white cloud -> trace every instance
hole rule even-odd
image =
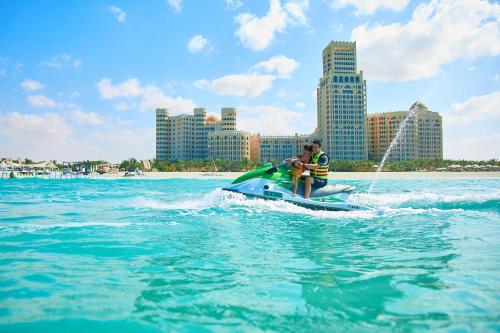
[[[103,119],[97,114],[93,112],[86,112],[79,110],[74,110],[70,112],[70,113],[75,121],[82,125],[87,124],[94,125],[98,125],[103,123]]]
[[[158,87],[154,85],[145,86],[141,95],[141,101],[139,105],[141,110],[141,111],[145,111],[154,109],[160,107],[164,107],[169,108],[172,112],[172,114],[183,113],[191,113],[196,106],[192,100],[179,97],[171,97],[165,94],[163,90]]]
[[[295,105],[296,108],[304,109],[306,106],[307,105],[303,102],[297,102]]]
[[[182,9],[182,0],[167,0],[167,2],[172,8],[175,12],[180,12]]]
[[[102,119],[94,112],[83,112],[81,106],[73,102],[59,102],[53,99],[41,94],[38,95],[28,95],[27,100],[30,105],[35,108],[43,108],[58,109],[67,111],[72,117],[76,121],[81,124],[90,124],[94,125],[102,123]]]
[[[243,13],[236,16],[235,21],[239,24],[239,28],[236,30],[235,34],[239,39],[244,47],[257,51],[267,48],[275,40],[275,34],[284,32],[287,26],[295,24],[307,24],[305,13],[309,6],[309,0],[286,1],[282,7],[280,0],[270,0],[270,7],[266,15],[261,17],[248,13]]]
[[[113,106],[118,110],[121,111],[132,109],[137,107],[136,103],[129,103],[122,101],[117,103]]]
[[[77,104],[72,102],[58,102],[44,95],[38,94],[40,95],[28,95],[27,100],[32,107],[37,108],[64,109],[78,124],[86,124],[95,125],[102,124],[103,122],[102,118],[97,114],[93,112],[84,112],[81,107]]]
[[[254,69],[262,69],[268,73],[275,73],[281,78],[290,78],[292,73],[298,68],[300,64],[296,61],[283,55],[278,55],[271,58],[265,61],[261,61],[252,67]]]
[[[48,152],[54,147],[65,141],[72,131],[72,127],[66,123],[63,117],[55,113],[35,114],[22,114],[14,112],[3,115],[0,115],[0,128],[3,128],[0,132],[0,149],[5,155],[29,157],[44,160],[56,157]]]
[[[284,3],[285,10],[288,14],[288,22],[292,24],[296,24],[305,25],[307,24],[307,19],[305,13],[308,9],[309,5],[309,0],[295,0],[293,1],[288,1]]]
[[[276,95],[276,97],[280,98],[284,98],[287,94],[286,90],[282,88],[283,89],[280,89]]]
[[[493,78],[494,81],[498,81],[499,79],[499,75],[497,74],[495,74]]]
[[[238,124],[240,129],[254,133],[259,133],[265,135],[288,135],[299,132],[299,125],[304,119],[303,114],[298,112],[288,110],[284,108],[270,105],[263,105],[253,106],[243,105],[238,107]]]
[[[73,56],[66,54],[60,54],[62,55],[57,55],[48,60],[44,61],[39,65],[43,66],[58,69],[65,67],[70,67],[77,68],[81,65],[82,61],[82,60],[74,58]]]
[[[136,78],[130,78],[119,84],[113,85],[111,79],[107,78],[103,78],[98,82],[97,86],[102,98],[111,100],[119,98],[126,98],[130,101],[121,101],[114,106],[119,110],[123,110],[128,108],[132,108],[138,105],[141,111],[145,111],[160,107],[166,107],[172,110],[172,114],[191,112],[195,105],[192,100],[179,97],[172,97],[167,95],[162,89],[155,85],[151,84],[144,86],[142,86],[140,81]],[[129,100],[134,97],[138,98],[137,104],[133,101]]]
[[[348,6],[352,6],[356,8],[356,15],[360,15],[364,14],[369,15],[374,14],[377,10],[382,9],[386,9],[398,12],[404,9],[408,4],[410,0],[334,0],[332,3],[332,7],[336,8],[342,8]]]
[[[18,157],[27,157],[37,160],[55,159],[60,161],[83,160],[89,159],[94,160],[101,159],[116,162],[132,156],[142,159],[154,156],[154,128],[139,128],[135,126],[131,128],[111,125],[104,129],[96,129],[83,135],[70,125],[62,115],[52,113],[38,114],[21,114],[13,112],[0,116],[0,150],[5,156]]]
[[[242,6],[244,4],[239,0],[225,0],[226,6],[229,9],[236,9]]]
[[[135,78],[130,78],[122,83],[117,85],[113,85],[111,79],[107,78],[103,78],[98,82],[97,86],[99,91],[102,98],[107,99],[113,99],[119,97],[131,97],[141,95],[142,91],[139,80]]]
[[[290,78],[292,73],[298,68],[299,63],[293,59],[287,57],[283,55],[279,55],[258,63],[250,68],[249,73],[241,74],[229,74],[213,80],[200,79],[194,82],[194,86],[198,89],[203,90],[208,90],[216,93],[220,95],[245,96],[252,97],[256,97],[269,90],[273,87],[273,83],[276,78]]]
[[[189,41],[187,45],[188,51],[191,53],[195,53],[203,51],[211,51],[212,48],[209,40],[201,35],[194,35]]]
[[[94,148],[94,146],[100,147],[100,149],[96,149],[91,155],[110,161],[114,161],[118,162],[130,157],[134,157],[141,159],[150,158],[154,156],[155,142],[155,132],[154,128],[138,128],[134,126],[133,128],[118,128],[113,130],[99,131],[95,130],[90,133],[90,138]]]
[[[490,119],[493,120],[500,120],[500,90],[489,94],[485,95],[471,97],[463,102],[451,104],[448,112],[444,115],[445,121],[450,124],[470,124],[476,122]]]
[[[52,99],[44,95],[38,94],[40,95],[28,95],[27,100],[32,107],[37,108],[60,108],[63,106],[59,103],[58,103]]]
[[[125,23],[126,22],[127,14],[120,8],[116,6],[109,6],[108,8],[109,10],[114,16],[117,21],[121,23]]]
[[[457,159],[461,160],[465,159],[476,160],[500,159],[500,147],[497,142],[500,142],[500,133],[491,133],[489,134],[470,136],[452,140],[445,142],[444,147],[445,158],[452,159]]]
[[[364,24],[353,29],[351,39],[357,42],[357,48],[359,56],[359,67],[364,70],[368,78],[384,80],[409,80],[433,77],[439,73],[442,66],[458,59],[472,60],[484,56],[495,56],[500,54],[500,4],[483,1],[453,0],[433,0],[428,3],[420,4],[413,13],[411,18],[407,23],[379,24],[372,26]]]
[[[29,91],[34,91],[42,89],[46,86],[39,81],[30,79],[26,79],[22,81],[20,85],[24,90]]]
[[[230,74],[211,81],[203,80],[199,80],[194,83],[197,88],[202,89],[207,89],[220,95],[245,96],[255,97],[272,88],[272,84],[276,77],[272,75],[248,74]]]

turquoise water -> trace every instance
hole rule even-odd
[[[248,199],[220,191],[228,180],[163,180],[129,179],[52,180],[28,179],[0,181],[0,332],[154,332],[163,331],[196,332],[220,331],[225,332],[331,332],[335,331],[382,332],[405,331],[500,332],[500,183],[498,179],[427,180],[379,180],[373,194],[366,195],[370,181],[351,181],[360,190],[352,197],[356,202],[377,206],[376,212],[316,212],[281,202]]]

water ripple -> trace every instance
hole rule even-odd
[[[279,331],[330,332],[333,326],[337,331],[498,331],[500,276],[500,179],[378,181],[376,193],[365,194],[370,182],[351,181],[359,190],[352,196],[357,202],[375,207],[373,212],[335,212],[313,211],[284,202],[252,199],[220,190],[225,185],[225,180],[29,180],[0,182],[0,331],[143,331],[147,332],[170,331]]]

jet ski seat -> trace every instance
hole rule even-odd
[[[314,188],[313,186],[310,196],[311,198],[315,198],[332,195],[335,194],[344,192],[345,193],[350,193],[354,188],[353,186],[345,185],[334,184],[330,184],[325,186],[321,188]],[[303,196],[304,190],[304,184],[300,183],[297,191],[299,195]]]

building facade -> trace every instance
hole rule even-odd
[[[207,108],[197,108],[189,115],[170,116],[168,109],[162,108],[156,109],[156,147],[157,159],[170,161],[200,159],[248,159],[263,163],[272,161],[276,162],[301,153],[304,145],[309,144],[315,139],[321,139],[324,151],[330,156],[331,160],[380,160],[405,117],[408,111],[388,112],[367,116],[366,82],[363,77],[363,72],[357,69],[356,42],[339,42],[333,41],[322,51],[323,71],[317,89],[317,129],[311,134],[303,135],[269,136],[237,131],[237,110],[231,107],[222,108],[220,120],[213,116],[207,116]],[[442,119],[438,113],[429,111],[423,104],[419,106],[422,110],[409,125],[405,135],[406,139],[394,149],[393,159],[426,159],[443,158],[442,137]]]
[[[167,160],[171,161],[201,159],[208,159],[208,133],[221,129],[221,120],[211,120],[207,115],[207,110],[204,108],[195,108],[193,114],[185,114],[174,116],[170,116],[168,108],[158,108],[156,111],[156,158],[160,160]]]
[[[296,134],[292,136],[258,136],[259,144],[258,142],[259,150],[259,162],[263,163],[270,162],[280,162],[287,158],[295,156],[302,153],[304,145],[309,144],[316,138],[314,134],[308,135],[302,135]]]
[[[356,48],[356,42],[332,42],[323,50],[323,76],[319,81],[317,92],[317,111],[318,131],[322,139],[325,152],[334,160],[368,160],[367,120],[366,82],[363,78],[363,71],[357,71]]]
[[[245,160],[251,160],[251,134],[248,132],[232,130],[221,130],[209,133],[208,138],[208,148],[209,158],[213,160],[218,159],[235,161]]]
[[[413,105],[419,108],[413,119],[409,120],[403,130],[404,132],[403,139],[396,143],[391,152],[390,159],[395,160],[424,159],[443,159],[442,118],[439,113],[430,111],[424,104],[418,102]],[[402,123],[408,114],[408,111],[396,111],[371,114],[368,117],[368,135],[369,139],[368,156],[370,160],[381,160],[395,137]]]

